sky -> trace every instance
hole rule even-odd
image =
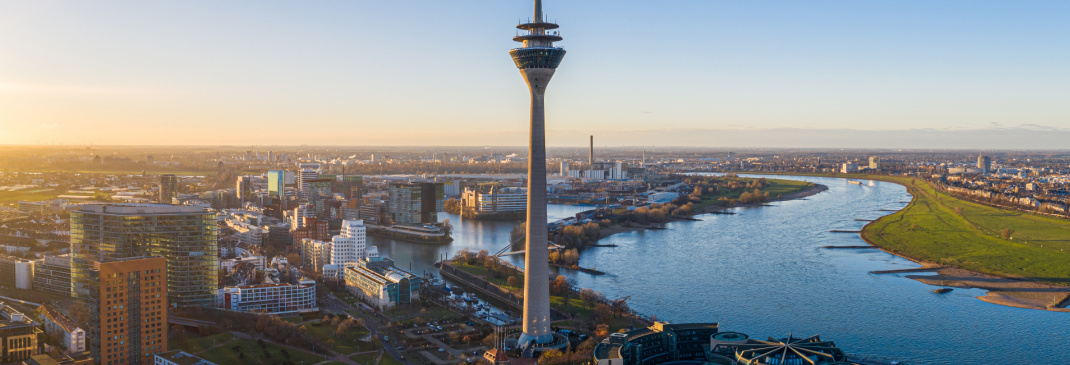
[[[566,55],[547,91],[547,143],[552,146],[582,146],[592,134],[601,146],[818,147],[1065,149],[1070,138],[1070,1],[905,0],[891,1],[544,0],[545,13],[559,24]],[[0,8],[0,144],[193,145],[526,145],[529,98],[525,83],[508,55],[517,22],[531,17],[531,0],[381,1],[98,1],[2,0]]]

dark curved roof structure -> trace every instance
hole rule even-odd
[[[742,365],[826,365],[843,361],[845,354],[831,341],[822,341],[818,335],[805,338],[794,338],[791,334],[786,338],[777,339],[771,338],[765,341],[751,339],[747,344],[736,344],[736,359]]]

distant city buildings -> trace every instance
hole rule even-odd
[[[988,156],[982,155],[977,158],[977,168],[981,170],[983,174],[989,174],[991,171],[991,158]]]
[[[868,164],[869,169],[874,170],[880,170],[880,157],[875,156],[871,156],[870,158],[869,156],[869,166]]]
[[[462,209],[469,209],[476,215],[521,214],[526,211],[527,203],[527,194],[526,189],[518,187],[500,187],[495,184],[491,184],[472,189],[466,188],[461,199]]]
[[[178,192],[179,182],[179,178],[173,174],[160,175],[159,188],[159,194],[157,202],[164,204],[172,204],[172,198],[175,197]]]
[[[393,224],[408,225],[437,224],[438,220],[437,212],[442,211],[444,207],[444,192],[442,183],[393,183],[388,186],[389,193],[388,210]]]

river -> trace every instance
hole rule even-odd
[[[769,177],[809,181],[829,186],[829,190],[805,199],[772,203],[772,207],[734,208],[735,215],[698,215],[699,220],[669,223],[666,230],[628,232],[611,236],[598,243],[619,246],[586,250],[579,264],[609,273],[601,277],[565,270],[561,272],[580,286],[600,291],[610,298],[628,296],[631,307],[642,313],[674,322],[720,322],[722,330],[740,331],[755,337],[820,334],[848,352],[918,364],[1004,363],[1067,364],[1070,356],[1070,314],[999,306],[977,300],[984,290],[960,288],[943,295],[928,292],[935,288],[896,274],[874,275],[870,271],[918,267],[912,262],[878,250],[856,249],[823,250],[824,245],[866,245],[857,234],[828,232],[833,229],[858,230],[866,223],[853,219],[875,219],[903,206],[911,198],[903,186],[863,179],[861,187],[838,178],[775,176]],[[416,274],[429,269],[439,254],[453,253],[461,249],[497,251],[506,244],[513,222],[460,221],[459,217],[443,214],[455,224],[455,242],[444,246],[428,246],[373,238],[383,255],[395,258],[400,267],[411,261]],[[590,207],[552,206],[551,221]],[[509,259],[521,265],[520,256]]]

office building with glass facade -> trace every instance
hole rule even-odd
[[[217,241],[218,231],[214,214],[197,207],[148,204],[111,204],[107,205],[86,205],[71,212],[71,267],[72,295],[76,301],[91,297],[98,285],[94,270],[98,264],[126,258],[144,256],[158,256],[166,258],[168,276],[166,296],[173,307],[214,307],[217,295],[219,262]]]

